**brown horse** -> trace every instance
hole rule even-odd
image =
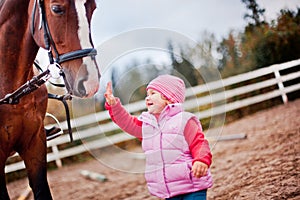
[[[33,69],[33,62],[40,47],[48,49],[50,62],[60,67],[61,66],[64,73],[65,83],[70,94],[80,97],[90,97],[98,90],[100,74],[94,57],[95,53],[91,39],[90,28],[91,17],[96,5],[94,0],[0,0],[0,99],[11,93],[29,80],[34,76]],[[0,200],[9,199],[5,178],[5,163],[11,152],[17,151],[24,161],[28,173],[29,183],[34,194],[34,198],[45,200],[52,199],[47,179],[46,170],[46,138],[43,123],[47,106],[47,91],[44,85],[24,96],[19,100],[12,101],[11,104],[0,104]]]

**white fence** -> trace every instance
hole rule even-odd
[[[211,82],[191,88],[188,88],[186,94],[187,99],[184,105],[186,110],[198,110],[194,113],[201,119],[225,113],[237,109],[251,105],[281,96],[284,104],[288,102],[287,94],[296,91],[300,90],[300,83],[298,82],[292,85],[284,86],[285,82],[300,78],[300,59],[293,61],[264,68],[259,69],[255,71],[250,72],[227,78],[222,80]],[[72,128],[76,127],[77,132],[74,132],[74,141],[84,140],[83,144],[59,150],[58,146],[64,144],[69,143],[69,136],[65,134],[47,143],[47,145],[52,151],[47,154],[47,162],[55,161],[57,166],[61,168],[62,164],[61,159],[79,154],[90,150],[97,149],[121,142],[133,139],[134,138],[124,132],[109,136],[105,136],[106,133],[120,129],[111,121],[100,125],[98,123],[110,119],[107,111],[100,112],[74,119],[71,120]],[[248,97],[243,99],[230,102],[226,102],[227,99],[259,90],[272,86],[277,86],[271,91]],[[225,90],[224,88],[229,86],[236,85],[245,81],[251,80],[269,74],[274,74],[274,78],[257,82],[232,89]],[[139,112],[145,109],[145,105],[144,100],[127,105],[126,107],[129,112]],[[19,170],[25,168],[24,161],[18,162],[6,165],[5,172],[7,173]],[[283,75],[279,72],[290,68],[294,68],[294,72]],[[63,130],[67,130],[67,123],[62,121],[61,126]],[[208,108],[201,111],[198,111],[200,106]],[[199,95],[209,92],[208,96]],[[208,106],[217,103],[215,107]],[[85,126],[89,126],[89,128],[81,128]]]

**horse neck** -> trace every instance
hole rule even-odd
[[[0,81],[0,98],[7,93],[11,92],[23,84],[29,79],[33,76],[33,72],[32,65],[37,53],[39,47],[35,43],[31,35],[29,28],[29,20],[27,15],[28,11],[29,0],[22,0],[22,2],[18,0],[12,0],[8,1],[4,1],[0,8],[0,72],[1,76]]]

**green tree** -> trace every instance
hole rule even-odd
[[[247,10],[248,8],[251,13],[251,14],[246,13],[244,16],[244,19],[250,19],[249,25],[250,24],[257,26],[263,23],[265,23],[264,20],[264,15],[265,9],[263,8],[259,8],[259,6],[256,1],[257,0],[242,0],[243,3],[246,4]],[[254,24],[251,22],[252,20],[254,23]]]
[[[281,10],[277,19],[273,20],[270,24],[263,21],[257,22],[256,24],[250,23],[245,27],[244,32],[235,35],[230,33],[228,37],[223,39],[218,49],[222,56],[222,58],[219,65],[222,70],[222,76],[229,76],[263,67],[300,58],[300,9],[298,8],[296,12],[289,10]]]
[[[184,77],[187,81],[188,83],[185,84],[188,86],[193,86],[198,85],[198,78],[197,71],[194,67],[189,61],[185,59],[185,55],[181,52],[185,52],[182,50],[180,52],[181,55],[175,55],[173,46],[170,41],[169,43],[168,45],[168,49],[170,53],[171,64],[173,68],[176,71],[172,73],[175,74],[177,74],[178,73]]]
[[[240,37],[240,35],[236,35],[231,32],[230,31],[228,38],[223,40],[220,44],[218,51],[222,54],[222,58],[220,59],[219,68],[220,69],[224,71],[223,72],[223,76],[227,76],[236,74],[241,73],[243,69],[240,67],[241,57],[243,55],[241,51],[240,50],[240,45],[238,37]],[[224,68],[227,70],[223,70]]]
[[[289,10],[282,10],[277,20],[277,23],[273,22],[274,24],[267,28],[262,30],[262,37],[258,38],[253,50],[253,55],[255,63],[258,68],[270,65],[276,63],[280,63],[296,59],[300,57],[300,8],[298,8],[297,13]]]

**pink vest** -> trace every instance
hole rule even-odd
[[[184,134],[184,129],[188,120],[196,116],[187,112],[183,112],[182,105],[180,104],[170,104],[162,112],[158,120],[152,115],[147,112],[142,113],[139,118],[143,123],[142,129],[143,131],[143,135],[142,146],[146,156],[146,163],[145,176],[150,193],[161,198],[169,198],[181,194],[193,192],[206,189],[212,186],[212,178],[210,172],[205,176],[200,178],[196,178],[191,174],[192,163],[193,159],[190,152],[188,144],[185,139]]]

